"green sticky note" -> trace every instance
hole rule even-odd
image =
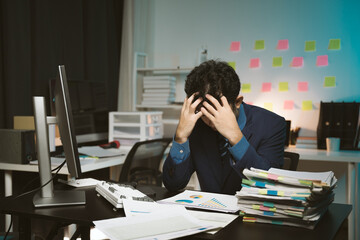
[[[264,103],[264,108],[270,111],[273,111],[273,103]]]
[[[329,42],[328,49],[331,50],[340,50],[340,39],[330,39]]]
[[[273,57],[273,61],[272,66],[275,67],[282,67],[282,57]]]
[[[288,82],[280,82],[279,85],[279,91],[281,92],[288,91]]]
[[[236,69],[236,62],[228,62],[229,66],[231,66],[235,71]]]
[[[306,110],[310,110],[314,109],[312,107],[312,101],[308,100],[304,100],[303,102],[302,100],[302,110],[308,111]]]
[[[242,84],[241,86],[242,90],[240,90],[244,93],[248,93],[251,92],[251,84]]]
[[[306,41],[305,44],[305,51],[315,51],[316,49],[316,41]]]
[[[335,87],[336,85],[336,77],[334,76],[326,76],[324,80],[324,87]]]
[[[256,40],[255,42],[254,49],[257,50],[261,50],[265,49],[265,41],[263,40]]]

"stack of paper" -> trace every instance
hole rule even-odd
[[[298,172],[272,168],[268,171],[253,168],[249,169],[244,169],[243,173],[248,179],[243,179],[241,191],[237,192],[238,204],[244,222],[255,222],[294,226],[313,229],[330,204],[334,199],[333,189],[336,185],[337,180],[332,172],[323,172],[319,173],[311,172]]]
[[[143,96],[142,105],[165,105],[171,103],[175,101],[176,82],[176,78],[169,76],[147,76],[143,78]]]

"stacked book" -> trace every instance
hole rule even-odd
[[[296,148],[300,148],[313,149],[317,149],[317,138],[315,137],[298,137],[296,141]]]
[[[176,81],[176,77],[166,76],[145,76],[143,79],[143,94],[142,105],[166,105],[175,102]]]
[[[286,225],[313,229],[326,211],[328,207],[334,199],[334,195],[333,190],[336,185],[337,180],[333,172],[299,172],[272,168],[267,171],[253,168],[249,169],[244,169],[243,174],[248,179],[243,179],[242,185],[242,189],[235,194],[238,199],[238,205],[240,209],[240,213],[243,217],[243,222],[265,223],[281,225]]]

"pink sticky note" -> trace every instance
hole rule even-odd
[[[328,55],[320,55],[322,56],[317,56],[316,66],[328,66]]]
[[[260,66],[260,62],[259,58],[252,58],[251,60],[250,58],[250,63],[249,67],[252,68],[258,68]]]
[[[291,65],[293,67],[303,67],[303,57],[293,57]]]
[[[235,42],[231,42],[230,51],[235,52],[236,51],[240,51],[240,41],[233,41]]]
[[[285,100],[284,103],[284,109],[287,110],[292,110],[294,107],[294,101],[292,100]]]
[[[280,40],[278,41],[277,50],[288,50],[289,46],[289,44],[288,39],[282,39],[284,40]]]
[[[246,102],[246,104],[251,105],[253,105],[253,102]]]
[[[304,92],[308,91],[308,82],[298,82],[298,91],[300,92]]]
[[[262,90],[260,91],[265,92],[270,92],[271,90],[271,83],[267,82],[263,83],[262,84]]]

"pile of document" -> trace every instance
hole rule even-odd
[[[143,94],[142,105],[166,105],[175,102],[176,81],[176,77],[166,76],[145,76],[143,79]]]
[[[243,222],[265,223],[281,225],[286,225],[313,229],[326,211],[328,207],[334,199],[334,195],[333,190],[336,185],[337,180],[333,172],[302,172],[285,170],[272,168],[267,171],[253,168],[249,169],[244,169],[243,174],[248,179],[243,179],[242,185],[242,189],[236,193],[240,210],[240,215],[243,215]]]

